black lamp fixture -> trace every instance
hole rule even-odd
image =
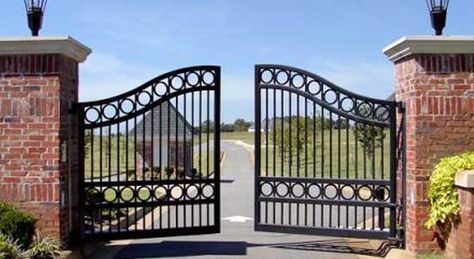
[[[28,25],[32,33],[32,36],[38,36],[40,30],[42,26],[43,16],[46,6],[47,2],[47,0],[24,0],[24,2],[27,14],[28,21]]]
[[[449,3],[449,0],[426,0],[427,5],[430,12],[432,26],[435,31],[436,35],[442,35],[443,30],[446,24],[447,11]]]

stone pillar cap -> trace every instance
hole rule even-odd
[[[42,37],[0,37],[0,55],[44,54],[61,54],[71,58],[78,62],[82,62],[86,60],[87,56],[92,52],[91,49],[69,36],[49,36],[45,37],[41,36]]]
[[[461,187],[472,189],[474,189],[474,170],[468,170],[466,171],[462,171],[457,173],[455,177],[455,185]]]
[[[383,52],[393,63],[407,56],[415,54],[474,54],[474,36],[421,36],[405,36],[387,46],[387,47],[383,49]]]

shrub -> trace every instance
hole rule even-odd
[[[25,258],[23,251],[22,251],[20,246],[17,241],[12,238],[0,233],[0,258],[7,258],[16,259]]]
[[[458,197],[457,189],[454,185],[455,176],[457,172],[464,170],[474,169],[474,151],[451,157],[443,158],[435,167],[434,171],[430,177],[428,189],[428,199],[431,205],[428,219],[424,226],[431,228],[441,223],[448,232],[456,221],[460,208]]]
[[[185,176],[185,170],[182,168],[178,168],[177,171],[177,175],[179,179],[181,179],[185,178],[186,174]]]
[[[172,167],[166,167],[165,170],[166,175],[169,177],[174,173],[174,168]]]
[[[49,259],[60,258],[62,254],[61,251],[59,242],[51,237],[50,236],[44,237],[37,234],[34,239],[29,250],[26,253],[30,258],[35,259]]]
[[[34,234],[35,224],[37,220],[32,214],[25,212],[21,211],[15,207],[3,203],[0,207],[2,207],[0,215],[0,233],[10,237],[18,241],[18,244],[22,247],[28,247],[31,242],[32,238]]]

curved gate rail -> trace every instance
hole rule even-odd
[[[198,66],[180,69],[161,75],[133,90],[108,99],[77,104],[75,109],[78,113],[81,136],[79,138],[81,169],[80,181],[81,231],[83,239],[110,239],[208,233],[215,233],[220,231],[219,201],[220,197],[220,169],[219,165],[220,147],[220,67],[212,66]]]
[[[397,105],[395,101],[379,100],[362,96],[345,90],[314,74],[295,68],[277,65],[257,65],[255,69],[255,148],[255,229],[261,231],[342,236],[381,239],[402,240],[401,231],[397,231],[397,216],[403,203],[397,199],[397,128],[396,123]]]

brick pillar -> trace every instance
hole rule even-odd
[[[458,199],[461,207],[458,224],[451,231],[447,244],[447,255],[451,258],[474,258],[474,170],[468,171],[458,172],[456,176],[455,183],[458,189]]]
[[[73,124],[68,126],[68,105],[78,101],[78,63],[84,61],[90,52],[88,48],[71,38],[63,37],[48,38],[37,37],[35,38],[0,38],[0,200],[14,203],[23,209],[31,212],[38,217],[37,228],[44,234],[51,235],[66,243],[70,233],[77,225],[77,195],[71,197],[71,208],[69,204],[69,193],[77,194],[78,163],[77,159],[77,124],[75,118],[70,118]],[[69,191],[68,175],[72,175],[70,185],[76,188]],[[70,156],[62,153],[69,148]],[[70,223],[70,209],[72,218]],[[72,141],[68,144],[69,137]]]
[[[434,231],[426,229],[424,225],[429,211],[429,205],[427,199],[427,183],[435,164],[443,157],[474,149],[474,37],[419,36],[403,37],[387,47],[384,52],[395,65],[395,83],[396,99],[405,103],[406,107],[407,196],[407,223],[406,244],[409,251],[419,253],[440,249],[434,238]]]

